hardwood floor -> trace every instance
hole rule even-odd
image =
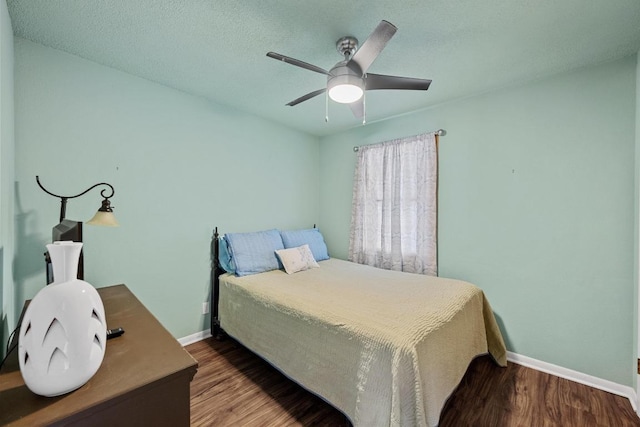
[[[504,369],[495,365],[487,355],[473,361],[459,386],[446,404],[440,418],[440,427],[464,426],[485,427],[511,426],[570,427],[602,426],[607,427],[640,426],[640,420],[633,410],[628,399],[511,363]],[[231,339],[223,341],[207,339],[185,347],[199,363],[198,371],[191,385],[191,426],[350,426],[348,419],[336,409],[291,381],[263,360]]]
[[[640,419],[633,410],[629,399],[512,363],[505,369],[496,366],[488,355],[476,359],[470,366],[461,383],[445,406],[440,419],[440,426],[567,426],[600,426],[607,427],[640,426]]]
[[[191,426],[214,426],[218,427],[237,426],[350,426],[348,419],[340,412],[316,396],[308,392],[286,377],[266,362],[231,339],[220,341],[211,338],[184,347],[199,362],[198,371],[191,384]]]

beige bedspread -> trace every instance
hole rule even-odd
[[[383,270],[335,259],[319,262],[321,267],[289,275],[279,270],[243,277],[221,275],[219,314],[222,328],[244,345],[264,358],[292,379],[323,398],[346,414],[355,426],[436,426],[446,400],[461,380],[470,362],[475,356],[489,352],[499,365],[506,365],[506,349],[492,311],[483,293],[478,287],[462,281]]]

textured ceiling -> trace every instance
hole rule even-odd
[[[432,79],[433,83],[427,92],[375,91],[367,93],[367,120],[372,122],[451,100],[519,83],[590,64],[607,61],[636,53],[640,50],[640,0],[380,0],[336,1],[265,0],[231,1],[196,0],[7,0],[15,34],[19,36],[153,81],[261,116],[316,135],[325,135],[360,125],[347,106],[331,103],[329,109],[330,122],[325,124],[325,96],[320,96],[291,108],[285,103],[326,85],[325,76],[265,57],[268,51],[274,51],[328,69],[341,59],[335,48],[335,41],[344,35],[353,35],[363,42],[381,20],[385,19],[398,26],[398,31],[371,67],[369,72]]]

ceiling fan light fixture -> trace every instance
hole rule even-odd
[[[427,90],[432,80],[369,73],[368,70],[398,29],[388,21],[382,20],[361,46],[354,36],[343,37],[336,42],[337,51],[345,58],[328,71],[322,68],[309,63],[273,52],[268,52],[266,56],[280,61],[327,76],[327,83],[326,88],[319,89],[302,96],[286,104],[288,106],[294,106],[322,94],[326,94],[326,107],[327,115],[324,120],[328,121],[328,99],[349,105],[355,117],[364,119],[364,91],[385,89],[408,90]]]
[[[342,75],[334,76],[328,79],[328,95],[335,102],[347,104],[357,101],[363,96],[364,88],[363,79],[357,76],[346,74]]]

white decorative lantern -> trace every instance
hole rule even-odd
[[[25,383],[32,392],[47,397],[57,396],[75,390],[84,384],[96,373],[102,362],[106,348],[106,321],[103,304],[96,289],[88,283],[77,279],[78,264],[82,243],[72,242],[55,242],[47,245],[53,268],[54,281],[38,292],[26,309],[20,328],[19,339],[19,365]]]

